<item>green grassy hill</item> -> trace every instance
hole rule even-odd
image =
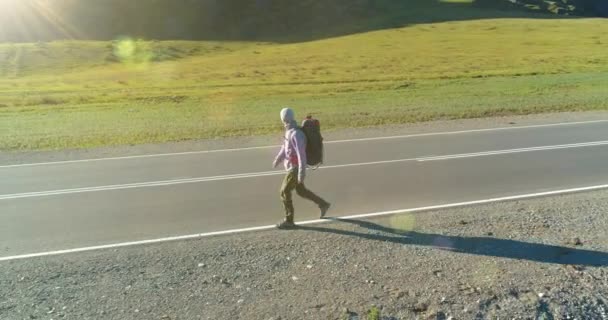
[[[81,0],[1,0],[0,5],[0,42],[30,42],[56,40],[110,40],[123,36],[162,40],[247,40],[281,42],[296,42],[416,24],[489,18],[528,17],[533,13],[558,13],[576,15],[594,14],[597,10],[591,5],[602,0],[382,0],[130,0],[85,1]]]
[[[434,2],[412,1],[398,2],[416,4],[407,11],[386,11],[384,16],[360,16],[348,24],[320,28],[315,36],[273,30],[285,40],[249,41],[240,40],[158,41],[119,38],[109,41],[65,41],[0,44],[0,137],[0,150],[88,147],[275,133],[280,130],[276,112],[284,105],[292,105],[300,115],[309,111],[321,119],[326,129],[486,116],[561,111],[606,109],[608,105],[608,54],[608,21],[601,19],[571,18],[516,11],[485,9],[467,1]],[[398,1],[350,1],[387,9]],[[310,5],[322,3],[311,0],[300,3]],[[298,43],[294,38],[306,38]]]

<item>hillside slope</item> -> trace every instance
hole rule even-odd
[[[518,0],[513,3],[508,0],[284,0],[129,0],[82,1],[78,0],[1,0],[0,5],[0,42],[29,42],[72,39],[81,40],[111,40],[121,36],[128,36],[162,40],[250,40],[280,42],[296,42],[415,24],[490,18],[521,17],[549,18],[534,13],[559,13],[575,15],[594,14],[594,7],[580,4],[589,2],[600,3],[604,0],[564,0],[553,2],[542,0]]]
[[[259,0],[258,5],[275,5],[287,11],[265,11],[252,17],[291,17],[299,7],[302,17],[315,16],[319,25],[304,19],[288,22],[302,29],[272,28],[274,20],[258,21],[269,29],[253,28],[259,41],[243,40],[241,32],[213,34],[222,41],[145,40],[108,33],[108,41],[77,40],[25,43],[0,43],[0,146],[0,150],[92,147],[277,133],[276,109],[286,105],[293,106],[299,114],[312,113],[322,119],[324,129],[407,123],[421,121],[563,111],[608,109],[608,59],[605,49],[608,38],[608,20],[543,14],[531,9],[489,8],[464,0],[427,1],[361,0],[301,1],[294,8],[279,6],[280,2]],[[141,18],[98,25],[93,18],[80,32],[89,31],[102,35],[111,27],[127,26],[147,19]],[[44,3],[72,3],[77,5],[85,2],[75,0],[49,0]],[[349,10],[328,10],[329,5],[350,5]],[[61,21],[70,21],[70,10],[62,11]],[[246,20],[244,16],[235,15],[225,21]],[[32,30],[37,24],[27,24],[21,32]],[[7,4],[18,0],[0,0],[6,10]],[[144,18],[155,10],[141,10]],[[129,5],[115,15],[127,14]],[[341,14],[343,20],[325,19]],[[318,29],[302,28],[307,22]],[[303,9],[317,5],[320,11]],[[158,5],[166,2],[158,0],[147,3]],[[376,11],[360,10],[369,5]],[[173,16],[179,12],[167,10]]]

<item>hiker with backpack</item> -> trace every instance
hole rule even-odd
[[[276,225],[280,229],[295,228],[294,217],[295,211],[292,199],[292,192],[295,190],[300,197],[310,200],[317,204],[321,212],[320,215],[323,219],[331,205],[327,202],[305,187],[304,182],[306,175],[306,170],[308,165],[319,165],[322,160],[322,138],[320,134],[319,122],[309,117],[303,123],[302,127],[298,126],[295,117],[294,111],[289,108],[285,108],[280,111],[280,116],[285,128],[284,142],[279,153],[276,157],[272,166],[276,168],[282,161],[287,172],[282,184],[280,193],[285,212],[285,219]]]

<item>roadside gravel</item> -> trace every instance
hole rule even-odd
[[[344,221],[305,226],[292,231],[270,231],[49,257],[0,263],[0,319],[313,319],[366,319],[367,310],[375,306],[381,310],[383,319],[606,319],[608,311],[608,226],[608,191],[588,193],[395,216],[369,221]]]

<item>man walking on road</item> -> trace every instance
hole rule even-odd
[[[280,113],[280,117],[286,129],[284,138],[284,142],[280,151],[274,161],[273,166],[276,168],[282,160],[287,173],[282,184],[281,191],[281,197],[285,211],[285,219],[276,226],[280,229],[292,228],[295,227],[294,220],[294,208],[292,198],[292,193],[294,189],[298,195],[313,202],[318,205],[321,211],[321,218],[324,218],[330,206],[330,204],[306,188],[304,182],[306,175],[307,160],[306,156],[306,137],[303,131],[299,127],[295,119],[295,115],[293,110],[289,108],[283,108]]]

